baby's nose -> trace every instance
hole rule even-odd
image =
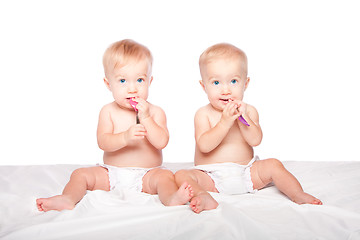
[[[230,88],[228,87],[230,86],[224,85],[223,84],[222,90],[222,94],[230,94],[231,92]]]
[[[137,92],[137,89],[136,84],[132,83],[130,83],[128,88],[128,92],[131,93]]]

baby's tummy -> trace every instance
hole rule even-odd
[[[237,164],[245,165],[249,162],[250,162],[254,155],[252,147],[235,145],[229,145],[223,146],[225,145],[220,145],[214,150],[208,153],[202,153],[196,146],[195,157],[195,165],[211,164],[214,163],[230,162],[239,163]]]
[[[105,151],[103,158],[104,163],[110,165],[120,167],[131,167],[150,168],[160,166],[162,165],[162,152],[156,149],[152,150],[138,149],[128,149],[125,151],[121,151],[121,150],[114,152],[109,153]]]

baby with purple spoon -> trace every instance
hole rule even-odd
[[[259,122],[259,116],[255,107],[243,102],[244,93],[251,79],[247,75],[247,58],[244,52],[231,44],[221,43],[210,47],[201,55],[199,61],[201,77],[200,84],[207,95],[210,103],[198,110],[195,116],[195,138],[196,142],[195,159],[195,165],[194,169],[181,170],[175,173],[176,184],[180,185],[185,182],[191,185],[194,195],[190,201],[190,207],[196,213],[217,208],[218,202],[207,192],[218,192],[228,194],[235,194],[254,193],[258,190],[263,188],[272,182],[282,192],[297,204],[309,204],[322,205],[321,201],[308,193],[304,192],[299,182],[283,165],[279,160],[273,158],[261,160],[254,154],[253,148],[262,142],[262,132]]]

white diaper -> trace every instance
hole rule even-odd
[[[98,164],[98,165],[107,169],[108,171],[110,186],[110,190],[114,190],[115,188],[119,188],[140,192],[142,191],[143,178],[147,172],[155,168],[148,168],[126,167],[117,167],[109,165],[103,164]]]
[[[232,194],[236,194],[253,193],[257,191],[253,189],[253,184],[251,180],[250,169],[253,163],[257,160],[259,160],[259,156],[255,156],[247,165],[242,165],[235,163],[229,162],[195,166],[195,169],[198,169],[206,173],[211,177],[215,184],[216,189],[221,193]]]

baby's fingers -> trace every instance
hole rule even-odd
[[[224,109],[225,112],[231,112],[233,110],[234,106],[235,106],[237,105],[232,102],[228,102],[230,103],[227,103]]]
[[[140,124],[136,124],[133,128],[134,132],[134,135],[138,136],[142,136],[146,135],[146,130],[144,126]]]
[[[142,137],[146,136],[146,130],[144,126],[140,124],[137,124],[133,126],[127,131],[127,138],[130,140],[135,140],[139,138],[144,138]]]
[[[137,137],[145,137],[147,133],[146,131],[136,131],[138,132],[134,132],[134,136]]]
[[[228,113],[232,116],[240,114],[239,113],[238,108],[238,104],[237,104],[233,102],[230,103],[226,105],[230,108],[227,109]]]

